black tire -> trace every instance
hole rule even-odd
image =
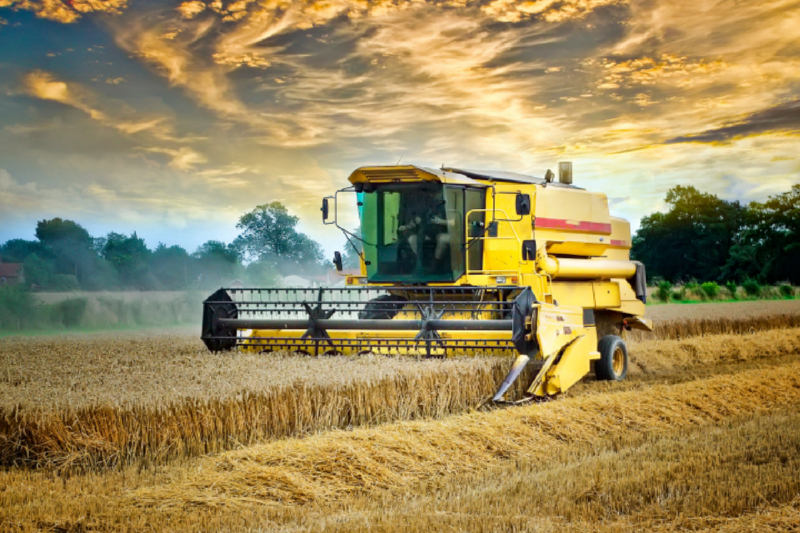
[[[395,317],[405,305],[407,301],[404,297],[389,294],[385,294],[369,301],[363,310],[359,312],[358,317],[363,320],[370,319],[382,319],[389,320]]]
[[[623,340],[619,337],[615,335],[605,335],[598,343],[598,350],[601,354],[600,359],[595,362],[595,372],[597,380],[620,381],[624,380],[627,374],[629,363],[629,358],[627,348]]]

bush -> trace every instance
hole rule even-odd
[[[9,287],[0,288],[0,330],[20,330],[33,327],[42,321],[43,317],[41,306],[37,305],[34,296],[22,286],[11,286]]]
[[[726,287],[731,294],[731,298],[735,300],[738,299],[738,287],[735,282],[731,281],[726,282]]]
[[[761,294],[762,288],[760,284],[754,279],[748,278],[743,282],[742,286],[749,297],[757,297]]]
[[[794,296],[794,289],[791,285],[785,284],[784,285],[780,285],[779,288],[781,295],[786,298],[790,298]]]
[[[681,290],[675,291],[672,292],[671,297],[674,301],[675,300],[681,301],[685,299],[685,291],[686,290],[682,289]]]
[[[66,327],[75,327],[80,325],[85,313],[88,301],[86,298],[74,298],[72,299],[64,300],[54,304],[55,314],[55,318]]]
[[[719,293],[720,289],[719,285],[714,282],[705,282],[700,287],[703,293],[711,299],[716,298]]]
[[[80,290],[80,286],[76,276],[69,274],[57,274],[52,277],[51,283],[53,290],[67,292]]]
[[[669,302],[670,292],[672,288],[671,283],[662,280],[658,282],[657,288],[656,295],[658,299],[664,302]]]
[[[685,282],[684,287],[685,289],[690,292],[698,291],[700,287],[699,283],[693,280],[692,280]]]

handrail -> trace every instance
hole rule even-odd
[[[477,240],[488,240],[492,239],[505,240],[516,240],[520,247],[522,243],[512,223],[516,221],[509,218],[507,212],[503,209],[499,209],[493,206],[493,209],[474,209],[467,212],[465,216],[465,223],[464,227],[465,239],[465,248],[468,249],[470,242]],[[507,222],[511,230],[514,237],[491,237],[481,236],[470,239],[468,234],[469,228],[469,218],[472,213],[492,212],[493,220],[489,223],[502,222]],[[514,274],[521,276],[520,269],[514,270],[489,270],[485,269],[475,270],[470,270],[469,265],[469,254],[467,251],[465,259],[465,271],[466,275],[475,274],[475,275],[504,273],[505,274]],[[506,217],[503,219],[498,219],[493,215],[497,212],[501,213]],[[518,262],[520,267],[530,261],[523,260]]]

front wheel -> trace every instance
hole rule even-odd
[[[629,359],[627,348],[623,340],[619,337],[615,335],[606,335],[598,343],[598,349],[601,355],[599,360],[595,364],[595,372],[597,380],[604,380],[621,381],[626,377],[628,369]]]

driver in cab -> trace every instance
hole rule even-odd
[[[455,220],[448,220],[445,211],[445,204],[443,200],[436,201],[422,195],[422,198],[413,198],[409,205],[407,222],[398,227],[398,231],[408,235],[407,239],[410,247],[414,254],[417,255],[420,236],[424,239],[435,238],[436,246],[434,256],[437,261],[442,258],[447,248],[451,243],[451,239],[448,228],[455,226]]]

